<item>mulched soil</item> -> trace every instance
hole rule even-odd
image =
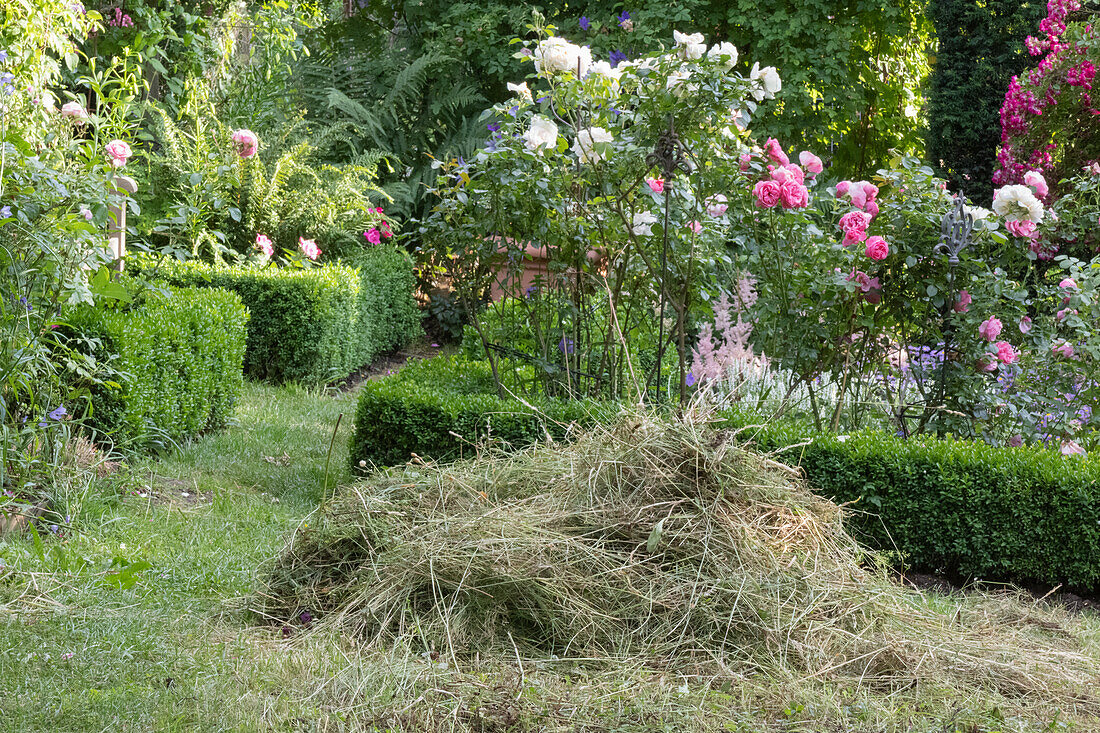
[[[386,354],[379,357],[369,365],[363,367],[343,380],[334,384],[333,388],[341,392],[347,392],[355,390],[360,384],[366,381],[383,377],[395,373],[409,360],[431,358],[441,353],[445,349],[438,342],[418,341],[404,349]]]

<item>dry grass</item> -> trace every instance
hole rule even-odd
[[[338,675],[325,682],[325,694],[385,730],[606,730],[607,707],[631,707],[650,696],[655,709],[678,703],[680,687],[735,699],[732,708],[763,711],[763,718],[799,717],[807,704],[820,709],[812,717],[826,730],[826,722],[851,720],[851,705],[866,709],[867,730],[916,730],[903,715],[930,716],[950,730],[979,708],[1028,726],[1061,718],[1089,731],[1100,713],[1100,660],[1086,652],[1076,624],[1060,612],[1002,594],[967,603],[924,595],[897,585],[843,530],[841,509],[809,492],[789,468],[739,447],[734,436],[715,432],[700,415],[673,423],[634,414],[611,428],[595,428],[568,446],[543,447],[508,456],[488,456],[444,467],[414,466],[353,485],[302,528],[268,572],[255,606],[262,615],[281,622],[307,611],[320,619],[318,635],[353,640],[360,658],[387,658],[388,687],[401,690],[390,706],[361,706],[353,691],[380,685]],[[729,717],[710,715],[697,696],[678,730],[710,730]],[[624,680],[631,680],[638,700],[624,700]],[[488,709],[500,709],[504,719],[486,723]],[[539,677],[539,694],[523,693]]]

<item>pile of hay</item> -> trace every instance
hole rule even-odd
[[[978,687],[1017,699],[1042,691],[1043,699],[1082,714],[1100,711],[1100,663],[1083,655],[1073,634],[1033,609],[1012,602],[999,611],[941,613],[930,601],[892,581],[844,531],[839,507],[811,493],[792,469],[742,448],[736,438],[689,417],[672,423],[643,415],[626,418],[614,427],[596,427],[568,445],[543,446],[507,456],[489,456],[444,466],[411,466],[349,487],[295,536],[267,574],[258,611],[281,622],[307,611],[325,624],[370,642],[410,644],[457,661],[481,654],[557,656],[575,659],[642,659],[657,667],[778,675],[788,679],[851,680],[886,691],[924,681],[955,689]]]

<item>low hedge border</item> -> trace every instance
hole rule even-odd
[[[92,345],[97,362],[109,363],[118,375],[118,388],[98,385],[92,389],[92,410],[87,424],[101,437],[109,438],[113,443],[139,449],[159,448],[225,425],[244,387],[241,366],[244,355],[248,314],[238,295],[219,289],[168,288],[158,291],[145,291],[141,304],[126,311],[80,306],[66,313],[66,330],[84,337],[79,343]]]
[[[777,457],[802,469],[813,490],[839,503],[850,503],[846,521],[851,532],[869,547],[886,552],[897,551],[908,568],[967,578],[1020,583],[1062,584],[1085,593],[1100,590],[1100,460],[1092,456],[1067,458],[1041,447],[999,448],[976,442],[920,437],[905,439],[877,432],[812,437],[803,426],[778,424],[748,427],[759,421],[744,415],[727,413],[722,424],[765,451],[788,449]],[[491,376],[487,364],[442,357],[410,365],[394,376],[363,385],[351,447],[352,461],[394,466],[414,454],[439,461],[460,456],[464,443],[491,432],[517,448],[542,438],[544,427],[557,437],[565,432],[557,423],[576,422],[583,425],[615,416],[616,410],[606,403],[531,402],[532,408],[516,400],[501,400],[493,394]],[[544,411],[545,418],[535,414],[534,405]]]
[[[420,314],[412,294],[416,282],[408,254],[393,247],[379,247],[364,253],[353,265],[327,264],[318,268],[296,269],[285,268],[223,267],[196,261],[181,262],[164,258],[134,258],[134,269],[151,278],[179,286],[226,288],[237,293],[251,313],[244,369],[247,376],[276,383],[291,382],[318,384],[339,380],[372,360],[379,354],[401,347],[420,333]]]
[[[379,466],[395,465],[409,460],[413,454],[437,460],[457,459],[470,450],[470,445],[488,436],[514,448],[524,447],[550,435],[557,439],[564,437],[570,425],[588,425],[610,418],[617,411],[613,405],[594,401],[577,401],[501,399],[493,391],[491,374],[487,363],[445,356],[411,362],[393,376],[364,383],[358,403],[355,428],[350,443],[350,456],[354,468],[360,468],[360,461]]]

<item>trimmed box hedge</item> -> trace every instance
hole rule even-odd
[[[135,258],[134,265],[146,276],[178,286],[221,287],[237,293],[251,313],[244,370],[252,378],[278,383],[293,381],[316,385],[341,379],[374,359],[378,354],[401,347],[420,333],[420,314],[412,294],[415,284],[411,260],[405,251],[392,247],[379,247],[364,253],[354,266],[329,263],[319,268],[225,267],[194,261],[181,262],[168,259]]]
[[[571,424],[586,425],[611,418],[617,411],[614,405],[592,401],[578,401],[501,399],[495,394],[488,363],[440,356],[430,359],[411,362],[396,375],[363,383],[357,409],[355,429],[350,442],[350,456],[354,468],[362,461],[379,466],[395,465],[409,460],[414,453],[424,458],[444,460],[460,457],[472,444],[488,435],[517,449],[549,436],[563,438]]]
[[[846,523],[855,536],[867,545],[884,551],[899,550],[908,567],[959,577],[1021,583],[1063,584],[1084,591],[1100,590],[1100,461],[1093,457],[1066,457],[1042,447],[999,448],[979,442],[920,436],[907,439],[876,432],[863,432],[845,436],[817,436],[809,445],[793,447],[779,458],[802,468],[813,490],[839,503],[853,502]],[[804,432],[771,426],[754,434],[754,440],[762,449],[775,449],[810,440]]]
[[[116,444],[142,449],[162,447],[225,425],[233,411],[243,386],[241,365],[244,355],[248,313],[237,294],[218,289],[167,288],[160,291],[147,290],[139,306],[124,311],[82,306],[67,312],[67,331],[85,337],[84,344],[92,344],[97,361],[109,363],[117,373],[118,388],[99,384],[92,389],[92,411],[87,425]]]
[[[802,468],[813,490],[839,503],[850,503],[846,521],[851,533],[872,549],[899,553],[906,567],[959,577],[1022,583],[1061,584],[1086,592],[1100,591],[1100,460],[1094,457],[1066,457],[1041,447],[999,448],[977,442],[921,437],[906,439],[878,432],[812,437],[805,427],[780,423],[744,429],[738,436],[766,451],[788,448],[777,458]],[[467,443],[489,432],[518,448],[543,438],[545,428],[558,438],[565,433],[559,422],[587,424],[616,416],[615,406],[605,403],[531,402],[545,412],[543,418],[522,402],[496,398],[487,364],[440,357],[410,365],[396,375],[363,385],[350,457],[380,465],[402,464],[413,454],[442,461],[459,456]],[[760,421],[743,415],[727,414],[723,427],[736,430]]]

